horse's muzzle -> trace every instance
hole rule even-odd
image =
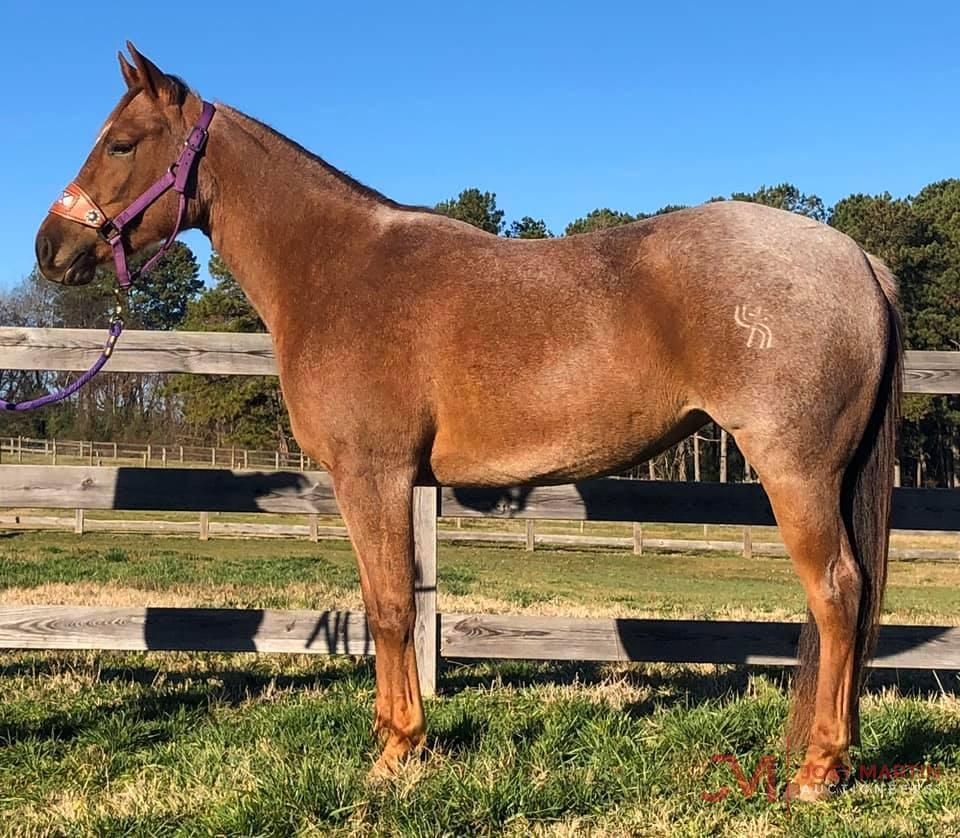
[[[95,242],[58,242],[55,232],[41,230],[36,239],[35,248],[38,268],[45,279],[66,285],[75,286],[88,284],[94,277],[97,263]]]

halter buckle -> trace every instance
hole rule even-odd
[[[207,130],[196,128],[191,133],[184,141],[183,145],[198,155],[205,146],[207,139]]]
[[[107,219],[97,230],[98,235],[106,242],[112,245],[115,240],[121,235],[121,231],[117,228],[112,219]]]

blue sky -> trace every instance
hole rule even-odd
[[[854,191],[912,194],[930,181],[959,175],[960,5],[955,2],[794,3],[459,3],[238,3],[198,2],[93,4],[72,2],[14,3],[4,0],[0,4],[0,58],[5,100],[0,111],[0,289],[14,284],[33,267],[33,236],[50,202],[77,172],[103,119],[124,90],[114,55],[128,37],[163,69],[180,75],[208,98],[227,102],[271,124],[354,176],[403,202],[433,204],[471,185],[495,192],[508,220],[527,214],[544,218],[554,231],[599,205],[634,212],[789,180],[831,203]],[[205,259],[210,247],[195,231],[184,238]]]

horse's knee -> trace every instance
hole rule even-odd
[[[373,600],[367,608],[367,620],[375,639],[379,641],[381,637],[388,642],[401,642],[412,639],[415,626],[416,612],[412,596],[379,591],[374,593]]]

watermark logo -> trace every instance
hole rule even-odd
[[[857,765],[801,766],[797,777],[801,786],[824,787],[834,790],[854,782],[893,782],[918,779],[929,780],[939,779],[944,774],[945,766],[922,763],[897,763],[892,765],[877,763],[861,763]],[[735,787],[724,785],[714,790],[701,792],[701,799],[712,803],[721,802],[737,789],[747,799],[762,792],[769,803],[778,799],[777,767],[778,761],[775,755],[762,755],[749,778],[735,754],[713,754],[710,759],[711,765],[727,764],[736,783]]]
[[[777,799],[776,764],[776,757],[769,755],[762,756],[752,777],[748,781],[738,758],[732,754],[715,754],[711,756],[711,764],[725,763],[730,766],[741,792],[745,798],[752,798],[762,781],[764,785],[764,791],[768,801],[772,802]],[[708,802],[719,802],[725,799],[731,792],[731,788],[726,785],[717,790],[712,792],[703,791],[700,798]]]

